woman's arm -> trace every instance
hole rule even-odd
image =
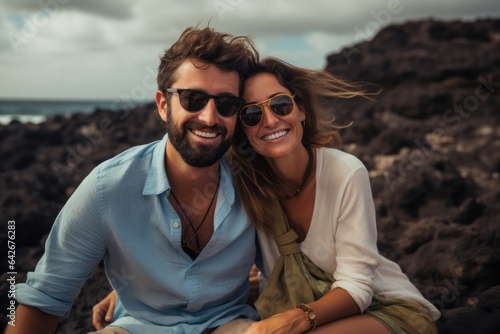
[[[360,310],[356,303],[349,293],[342,289],[338,288],[332,290],[318,300],[307,305],[315,312],[316,318],[316,326],[317,326],[360,313]],[[294,308],[254,324],[244,333],[247,334],[284,333],[289,334],[308,332],[310,325],[303,310],[298,308]]]

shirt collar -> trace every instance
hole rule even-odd
[[[220,184],[219,186],[223,191],[225,198],[231,206],[235,202],[235,193],[232,180],[232,176],[230,167],[227,159],[225,155],[221,160],[220,169]]]
[[[154,149],[151,166],[147,176],[143,190],[143,195],[159,195],[170,189],[170,185],[167,177],[165,168],[166,148],[168,137],[167,133]],[[232,205],[235,199],[235,194],[231,176],[231,171],[226,157],[224,156],[221,161],[220,173],[220,188],[222,189],[225,199]]]
[[[143,195],[158,195],[170,189],[170,185],[167,177],[165,168],[166,146],[168,136],[167,133],[154,149],[152,159],[151,165],[147,176],[143,190]]]

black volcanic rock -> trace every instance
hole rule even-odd
[[[498,111],[500,104],[500,19],[469,22],[428,20],[388,26],[382,29],[371,41],[354,45],[328,57],[327,70],[345,80],[367,82],[380,87],[380,93],[371,101],[362,99],[333,101],[331,109],[344,122],[353,121],[353,125],[343,132],[346,149],[361,158],[370,170],[373,193],[379,219],[379,247],[382,253],[397,261],[410,278],[444,315],[438,322],[440,333],[500,333],[500,311],[498,307],[500,278],[500,118]]]

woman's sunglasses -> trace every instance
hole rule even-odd
[[[244,106],[240,112],[240,119],[243,124],[248,127],[252,127],[256,126],[260,124],[263,118],[263,106],[267,105],[274,114],[278,116],[285,116],[291,113],[294,107],[294,100],[295,94],[292,96],[284,94],[280,94],[261,102],[257,104],[252,104]]]
[[[187,89],[167,88],[166,91],[170,93],[178,93],[180,105],[186,110],[190,112],[198,112],[206,106],[211,98],[213,98],[215,102],[217,111],[222,117],[229,117],[235,115],[240,109],[244,102],[245,101],[238,97],[230,94],[210,95],[198,90]]]

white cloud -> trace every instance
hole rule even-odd
[[[115,19],[123,20],[132,18],[132,8],[133,0],[108,1],[94,0],[39,0],[35,1],[31,0],[3,0],[2,4],[5,9],[10,11],[34,13],[35,12],[43,12],[53,14],[62,11],[73,11],[90,13],[94,15]]]
[[[252,0],[228,0],[190,1],[154,0],[137,1],[129,0],[41,0],[31,1],[3,0],[0,6],[0,98],[13,97],[54,98],[58,97],[85,98],[116,98],[128,93],[142,81],[147,67],[156,69],[160,53],[172,44],[186,27],[199,23],[203,26],[209,22],[215,29],[237,35],[250,35],[264,55],[277,56],[298,66],[321,68],[325,65],[326,55],[363,39],[370,39],[377,30],[387,24],[417,18],[470,18],[500,15],[500,9],[495,0],[480,0],[473,2],[466,0],[373,0],[369,2],[356,0],[346,1]]]

